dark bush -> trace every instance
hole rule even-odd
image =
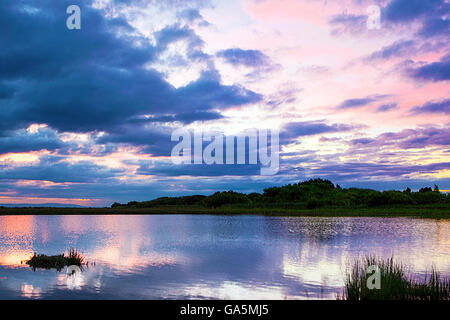
[[[318,207],[319,207],[319,201],[315,198],[310,199],[307,203],[306,207],[308,208],[306,209],[314,209]]]

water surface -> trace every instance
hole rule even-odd
[[[356,258],[369,254],[395,258],[409,266],[411,272],[421,277],[429,270],[433,263],[444,276],[450,276],[450,221],[407,218],[366,218],[290,217],[189,215],[160,215],[98,216],[0,216],[0,299],[199,299],[306,299],[335,298],[342,290],[346,267]],[[68,277],[65,270],[33,270],[23,263],[35,252],[51,255],[61,253],[72,247],[76,248],[86,256],[89,266],[76,276]]]

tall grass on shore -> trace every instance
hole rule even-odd
[[[404,265],[395,262],[393,258],[385,259],[370,256],[356,261],[346,276],[345,286],[343,294],[336,298],[346,300],[450,300],[450,279],[442,278],[433,266],[430,273],[426,275],[424,279],[418,280],[412,276],[408,275]],[[374,273],[367,271],[369,267],[374,265],[378,266],[380,275],[380,289],[369,289],[367,285],[367,280]]]

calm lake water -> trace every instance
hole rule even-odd
[[[450,276],[450,221],[401,218],[351,218],[173,215],[135,216],[0,216],[0,299],[188,299],[307,299],[334,298],[341,292],[346,268],[355,258],[370,254],[396,258],[410,267],[410,271],[420,277],[430,270],[433,263],[444,276]],[[65,270],[34,270],[22,263],[34,253],[59,254],[72,247],[76,248],[86,256],[90,265],[79,274],[68,276]]]

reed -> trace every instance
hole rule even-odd
[[[63,254],[50,256],[43,254],[34,254],[26,263],[35,270],[37,268],[46,269],[50,269],[54,268],[60,271],[66,266],[75,265],[80,267],[86,264],[85,257],[79,252],[76,249],[70,248],[67,255]]]
[[[76,249],[72,248],[70,248],[67,257],[65,257],[66,259],[66,265],[74,265],[81,266],[85,264],[85,257],[79,252]]]
[[[421,281],[410,275],[409,275],[404,265],[394,261],[393,257],[386,259],[378,258],[374,256],[369,256],[359,260],[355,261],[351,269],[347,272],[343,294],[336,298],[344,300],[450,300],[450,279],[442,278],[438,272],[433,266],[431,269],[431,273],[426,275]],[[367,280],[373,273],[367,271],[369,267],[374,265],[378,266],[380,274],[380,289],[369,289],[367,285]]]

